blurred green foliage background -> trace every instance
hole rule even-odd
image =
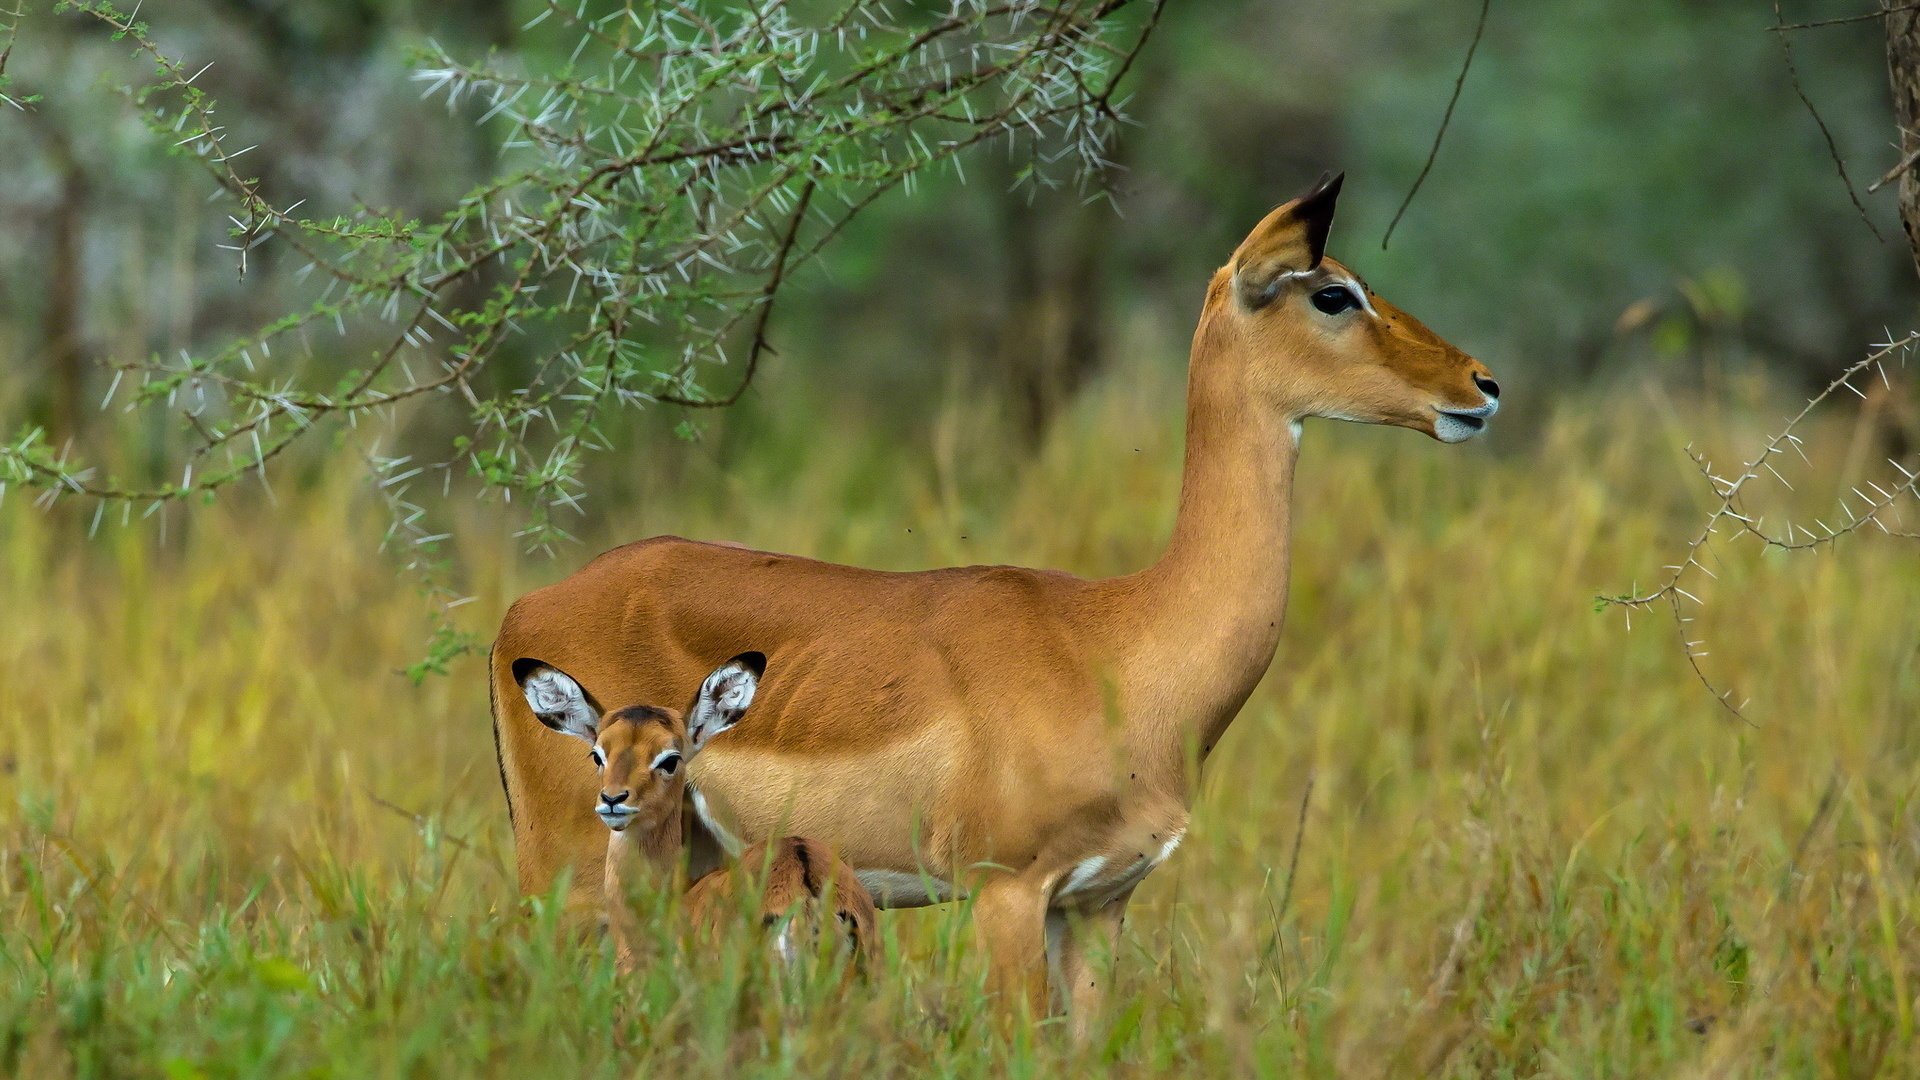
[[[1381,289],[1522,387],[1561,388],[1660,361],[1687,377],[1730,365],[1769,364],[1794,382],[1819,382],[1862,345],[1911,319],[1911,268],[1886,191],[1866,201],[1879,241],[1850,204],[1814,121],[1796,96],[1765,5],[1731,0],[1622,5],[1599,0],[1497,5],[1434,171],[1386,252],[1378,240],[1429,148],[1476,18],[1478,4],[1271,2],[1174,3],[1129,84],[1131,117],[1103,191],[1014,189],[1034,163],[989,148],[952,175],[886,200],[796,280],[773,331],[780,355],[746,413],[799,397],[851,404],[911,431],[955,393],[1002,403],[1014,435],[1033,442],[1075,393],[1131,352],[1179,365],[1203,281],[1253,220],[1327,168],[1350,173],[1333,249]],[[82,439],[101,428],[102,359],[201,349],[245,332],[288,308],[293,262],[269,244],[243,282],[216,245],[228,226],[187,164],[150,138],[112,88],[139,78],[140,65],[83,16],[29,12],[9,67],[15,96],[40,94],[36,108],[0,118],[0,224],[0,360],[11,373],[0,406]],[[420,101],[407,50],[428,39],[473,56],[500,49],[533,70],[553,70],[574,41],[530,22],[542,5],[525,0],[470,3],[190,0],[145,13],[158,40],[177,55],[212,63],[197,83],[219,99],[271,201],[322,217],[370,204],[432,215],[493,170],[498,136],[470,109]],[[1878,22],[1864,21],[1795,34],[1800,76],[1860,184],[1892,163],[1892,127]],[[1831,15],[1832,4],[1802,4],[1789,17]],[[664,409],[634,423],[669,427],[680,419]]]
[[[768,363],[738,406],[705,414],[663,407],[624,413],[592,468],[578,546],[529,556],[514,510],[452,485],[447,525],[462,633],[484,643],[510,601],[612,544],[667,530],[893,570],[996,560],[1104,575],[1143,566],[1163,544],[1179,480],[1182,367],[1206,277],[1261,214],[1329,168],[1349,173],[1330,247],[1383,293],[1492,366],[1504,388],[1500,419],[1475,446],[1442,450],[1406,432],[1312,423],[1300,471],[1291,604],[1279,659],[1214,759],[1181,854],[1144,886],[1120,949],[1118,1011],[1105,1041],[1080,1054],[1046,1031],[996,1038],[960,909],[885,915],[885,968],[853,992],[822,983],[794,1002],[770,994],[749,950],[671,958],[632,984],[516,895],[479,655],[448,656],[449,677],[408,683],[428,607],[377,549],[391,519],[355,455],[370,439],[444,447],[468,416],[432,397],[279,459],[271,483],[102,530],[78,498],[44,513],[14,490],[0,510],[0,1071],[36,1076],[1029,1075],[1867,1076],[1915,1074],[1920,952],[1920,607],[1912,544],[1862,532],[1815,554],[1720,542],[1697,624],[1710,676],[1755,701],[1752,726],[1727,717],[1690,667],[1663,611],[1594,613],[1593,594],[1648,585],[1699,528],[1709,488],[1679,447],[1742,461],[1869,342],[1914,328],[1914,266],[1888,193],[1863,188],[1896,160],[1881,27],[1872,20],[1795,33],[1794,60],[1867,204],[1861,220],[1789,75],[1767,5],[1746,0],[1496,2],[1444,146],[1387,251],[1380,238],[1431,146],[1480,3],[1175,0],[1131,79],[1130,116],[1104,191],[1015,187],[1032,162],[994,151],[874,207],[781,294]],[[32,109],[0,108],[0,433],[35,422],[127,475],[179,467],[184,433],[167,411],[101,411],[113,361],[215,349],[301,302],[292,252],[268,243],[239,280],[205,176],[150,134],[115,90],[148,74],[98,23],[31,0],[4,72]],[[432,217],[497,169],[500,120],[422,100],[410,53],[420,43],[550,71],[573,45],[529,0],[146,0],[154,37],[195,65],[273,203],[324,219],[366,205]],[[1812,418],[1792,483],[1754,496],[1767,512],[1813,522],[1920,442],[1910,378],[1898,367]],[[278,373],[325,386],[358,361],[320,348]],[[1794,0],[1788,21],[1858,15],[1872,0]],[[536,341],[487,376],[510,387]]]

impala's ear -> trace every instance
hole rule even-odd
[[[1242,243],[1234,258],[1235,287],[1243,303],[1252,310],[1263,307],[1277,296],[1281,280],[1289,273],[1310,270],[1318,266],[1323,259],[1338,196],[1344,177],[1344,173],[1331,176],[1325,174],[1305,193],[1271,212]]]
[[[687,735],[690,754],[698,753],[714,736],[738,723],[754,699],[759,679],[765,672],[766,657],[760,652],[745,652],[727,661],[706,678],[687,714]]]
[[[599,712],[578,682],[563,672],[534,658],[521,658],[513,664],[514,676],[535,716],[551,729],[575,736],[591,743],[597,739]]]

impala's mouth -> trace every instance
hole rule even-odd
[[[1472,409],[1462,409],[1435,407],[1434,435],[1441,441],[1451,443],[1461,442],[1483,433],[1489,419],[1499,410],[1498,399],[1488,398],[1483,405]]]
[[[597,814],[606,826],[616,832],[624,830],[636,815],[638,811],[625,806],[608,807],[602,806],[597,810]]]

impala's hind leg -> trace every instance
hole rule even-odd
[[[987,951],[990,988],[1008,1009],[1025,1009],[1030,1017],[1045,1016],[1047,1001],[1047,963],[1045,943],[1046,892],[1040,885],[1018,876],[992,878],[975,892],[973,914],[976,930]]]

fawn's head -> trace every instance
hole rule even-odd
[[[596,703],[573,677],[538,660],[524,659],[514,665],[515,675],[534,714],[547,727],[587,742],[602,783],[593,810],[616,833],[638,824],[643,829],[660,826],[681,805],[686,779],[686,764],[715,736],[738,723],[751,703],[765,666],[765,657],[756,651],[737,655],[708,675],[685,712],[646,704],[626,706],[603,716]]]
[[[1354,272],[1324,253],[1342,178],[1336,175],[1270,212],[1239,245],[1231,259],[1213,278],[1201,327],[1202,338],[1247,361],[1243,392],[1295,419],[1314,416],[1413,428],[1444,442],[1460,442],[1479,434],[1499,406],[1499,388],[1487,368],[1372,291]]]

